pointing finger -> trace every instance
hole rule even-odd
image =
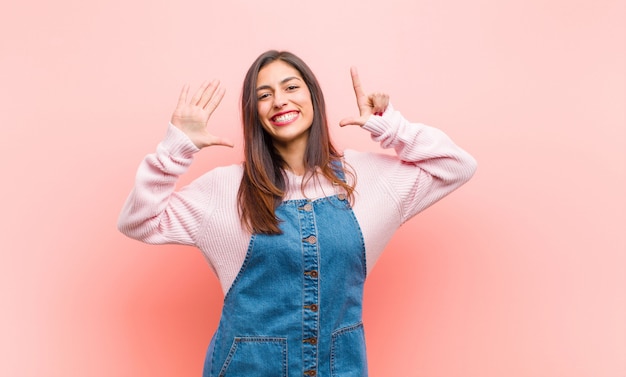
[[[354,91],[357,98],[357,102],[359,102],[359,100],[365,96],[365,93],[362,87],[358,72],[356,67],[352,66],[350,70]]]

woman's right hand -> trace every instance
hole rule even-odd
[[[212,135],[207,129],[209,119],[223,98],[225,91],[220,85],[219,80],[214,80],[210,82],[204,82],[196,92],[191,99],[188,100],[189,88],[188,84],[183,87],[178,102],[171,119],[171,123],[175,126],[180,129],[189,137],[196,147],[201,148],[213,145],[221,145],[231,147],[235,146],[230,140]]]

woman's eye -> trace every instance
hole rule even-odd
[[[299,88],[297,85],[291,85],[287,87],[287,91],[288,90],[290,91],[295,90]]]
[[[258,96],[258,100],[261,100],[269,97],[271,95],[268,93],[263,93]]]

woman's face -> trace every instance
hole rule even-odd
[[[264,128],[273,138],[275,145],[289,147],[296,145],[306,146],[310,129],[314,115],[313,106],[309,89],[297,69],[282,60],[277,60],[263,67],[259,72],[257,78],[257,109],[259,118]]]

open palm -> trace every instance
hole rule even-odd
[[[233,143],[227,139],[213,135],[208,130],[208,123],[211,116],[220,103],[225,93],[218,80],[214,80],[209,82],[204,82],[192,97],[188,100],[189,90],[189,85],[185,85],[182,90],[176,107],[171,119],[171,123],[183,131],[198,148],[202,148],[213,145],[220,145],[233,147]]]

